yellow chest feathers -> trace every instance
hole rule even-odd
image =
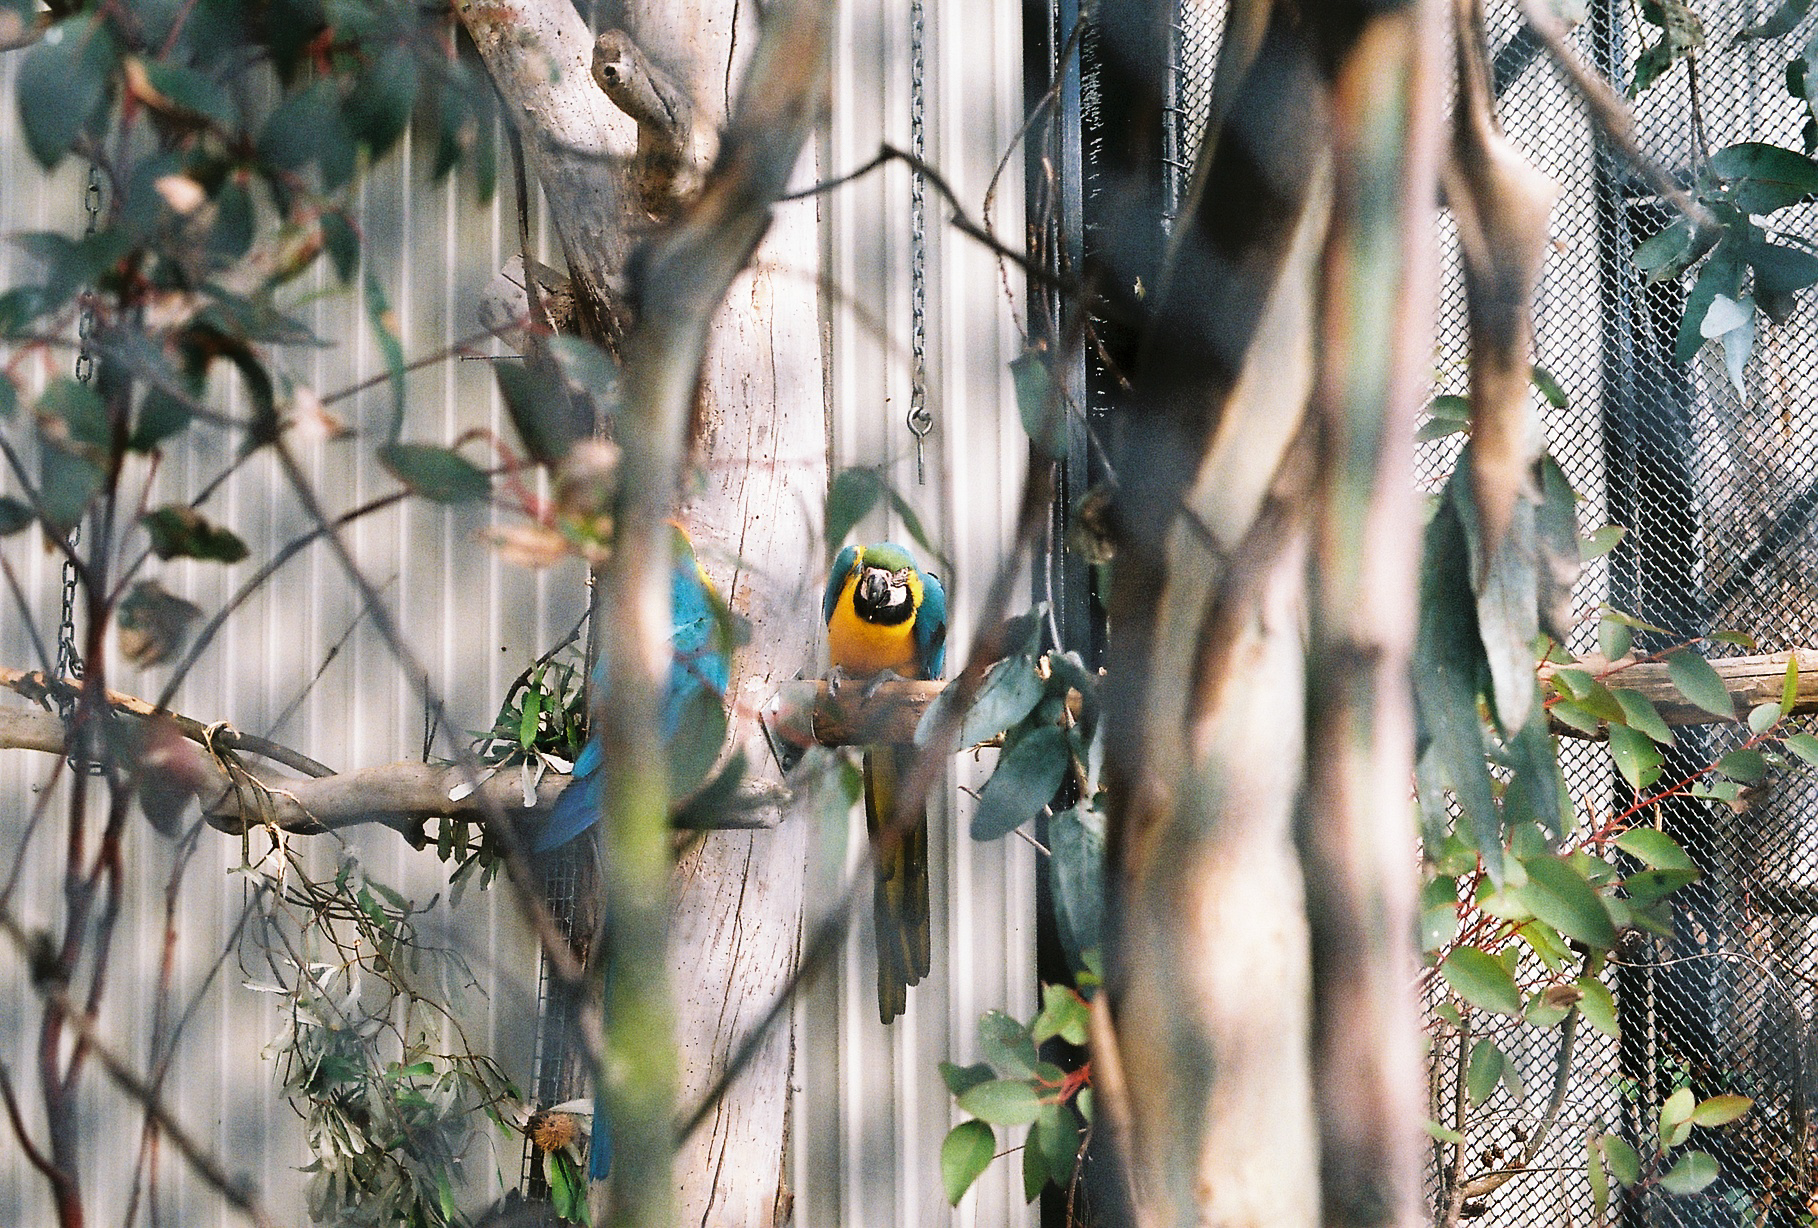
[[[889,669],[906,678],[920,678],[914,637],[914,618],[893,626],[868,622],[857,615],[852,599],[860,570],[855,569],[846,581],[828,624],[830,662],[849,675],[861,677]]]

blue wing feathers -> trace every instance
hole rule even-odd
[[[861,552],[859,547],[850,544],[840,551],[829,574],[828,582],[823,597],[823,625],[831,620],[847,577],[859,564]]]
[[[730,645],[710,585],[684,535],[677,533],[677,557],[672,576],[673,631],[672,638],[673,660],[664,698],[662,723],[665,740],[673,738],[691,701],[704,692],[722,698],[730,682]],[[556,848],[581,834],[597,820],[601,802],[600,743],[590,739],[575,761],[572,781],[557,799],[532,850],[539,853]],[[595,666],[595,686],[607,686],[607,662],[603,657]]]

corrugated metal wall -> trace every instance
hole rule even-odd
[[[976,1018],[994,1006],[1028,1017],[1033,1007],[1032,854],[1019,840],[979,847],[962,837],[969,802],[950,789],[936,837],[936,970],[891,1031],[876,1023],[869,957],[857,944],[798,1006],[794,1168],[797,1224],[949,1223],[938,1175],[938,1148],[952,1115],[935,1063],[976,1059]],[[935,414],[927,486],[917,487],[907,428],[908,176],[898,167],[816,204],[824,226],[829,430],[838,463],[884,463],[951,557],[955,659],[964,656],[977,600],[1005,541],[1024,451],[1004,367],[1019,345],[999,266],[987,253],[940,233],[944,207],[930,194],[930,404]],[[243,608],[176,697],[177,711],[277,738],[340,770],[421,756],[425,713],[331,556],[319,544],[301,553]],[[486,728],[515,673],[572,625],[582,606],[582,576],[572,565],[538,575],[504,564],[476,538],[489,515],[413,504],[365,518],[346,538],[448,703],[454,729]],[[205,832],[183,879],[173,983],[178,1003],[202,993],[169,1081],[179,1119],[255,1183],[283,1221],[304,1222],[301,1129],[260,1052],[280,1026],[269,996],[246,991],[235,959],[209,980],[243,908],[239,841]],[[369,260],[394,308],[407,357],[426,355],[474,331],[477,295],[515,247],[510,193],[482,208],[467,184],[429,185],[407,148],[370,175],[357,202]],[[976,213],[993,169],[1021,120],[1020,10],[1004,0],[986,10],[929,4],[929,154]],[[833,122],[819,149],[823,171],[845,170],[868,159],[883,138],[907,146],[908,3],[896,1],[842,12]],[[535,949],[502,890],[469,894],[458,915],[441,906],[427,925],[468,954],[487,992],[463,1004],[473,1036],[526,1084],[534,1041]],[[122,1054],[144,1063],[174,847],[135,823],[122,942],[102,1022]],[[211,611],[224,603],[260,559],[309,525],[267,461],[255,458],[228,479],[206,509],[248,540],[254,563],[154,567],[164,585]],[[25,154],[11,97],[16,55],[0,58],[0,218],[5,230],[80,231],[81,173],[70,166],[47,180]],[[326,398],[384,371],[357,296],[322,273],[304,318],[333,346],[290,352],[288,372]],[[410,375],[405,438],[443,442],[474,426],[506,433],[488,362],[454,360]],[[378,387],[328,406],[367,437],[303,450],[332,514],[394,487],[370,455],[390,408]],[[132,1178],[139,1120],[110,1093],[89,1098],[84,1184],[99,1223],[118,1222]],[[0,1055],[30,1093],[38,1015],[20,959],[0,956]],[[380,879],[421,900],[446,887],[444,866],[382,830],[346,841]],[[30,925],[58,916],[61,812],[54,801],[29,848],[14,911]],[[0,751],[0,866],[15,862],[49,757]],[[235,441],[202,429],[164,460],[153,503],[193,488],[230,462]],[[9,1138],[0,1149],[0,1225],[47,1222],[45,1188]],[[164,1223],[240,1223],[167,1152],[161,1162]],[[41,630],[57,622],[58,561],[29,533],[0,544],[32,595]],[[983,1182],[953,1222],[1027,1223],[1012,1162]],[[0,605],[0,663],[37,665],[18,610]],[[996,209],[999,234],[1020,236],[1020,173],[1007,175]],[[166,675],[108,661],[112,686],[153,696]],[[474,1171],[516,1178],[517,1148],[507,1140]],[[18,249],[0,244],[0,285],[29,272]],[[334,866],[336,838],[309,837],[318,870]],[[977,785],[983,770],[963,762],[955,784]]]

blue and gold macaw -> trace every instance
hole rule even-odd
[[[675,564],[672,574],[673,629],[671,638],[673,658],[662,710],[662,727],[665,740],[672,740],[690,706],[701,702],[704,695],[721,704],[729,682],[731,641],[717,593],[698,561],[685,531],[674,527]],[[557,799],[532,850],[539,853],[559,847],[588,829],[599,817],[603,784],[599,771],[602,750],[598,741],[591,738],[576,759],[571,783]],[[607,686],[607,663],[603,657],[595,666],[595,687]]]
[[[675,563],[672,573],[672,662],[661,715],[664,739],[671,742],[690,708],[707,701],[721,705],[730,680],[731,640],[722,605],[707,575],[698,562],[687,534],[677,525],[674,532]],[[575,762],[572,780],[552,806],[548,821],[532,847],[538,854],[558,847],[581,835],[599,819],[602,802],[601,744],[591,737]],[[609,1175],[612,1153],[610,1124],[596,1092],[589,1153],[589,1179],[603,1180]],[[607,662],[604,657],[595,665],[594,684],[598,689],[607,686]],[[610,966],[602,962],[602,980],[610,976]]]
[[[910,553],[898,544],[884,543],[862,547],[848,546],[837,556],[824,594],[823,613],[829,635],[829,656],[837,678],[932,680],[942,675],[948,617],[944,590],[938,578],[919,569]],[[931,957],[926,808],[909,824],[892,829],[897,785],[910,768],[915,752],[912,745],[867,746],[864,755],[865,811],[875,854],[874,918],[877,940],[879,1018],[887,1025],[906,1010],[907,990],[929,972]]]

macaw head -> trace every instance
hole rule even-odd
[[[860,560],[860,571],[853,593],[854,608],[859,617],[874,624],[894,626],[903,624],[914,616],[922,600],[921,576],[912,558],[900,547],[887,543],[863,549]]]

